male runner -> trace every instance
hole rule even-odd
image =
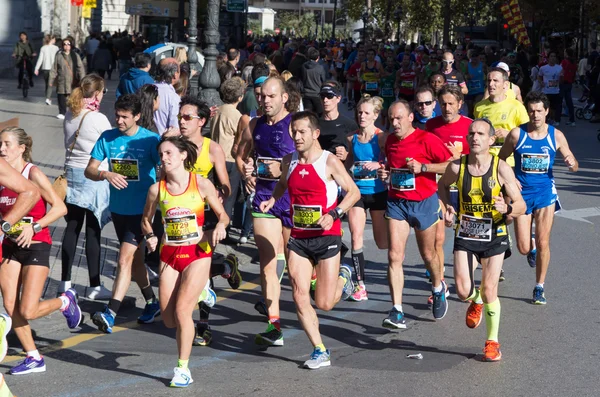
[[[282,162],[282,174],[270,198],[259,205],[263,213],[268,213],[287,189],[289,193],[293,224],[288,244],[289,252],[289,276],[293,290],[293,296],[299,320],[314,348],[311,358],[304,363],[305,368],[314,369],[330,365],[330,351],[325,348],[320,334],[317,315],[311,304],[310,288],[314,266],[318,280],[314,294],[315,303],[318,309],[330,311],[337,302],[350,296],[354,289],[350,267],[344,265],[340,266],[341,230],[340,217],[350,209],[360,198],[360,192],[340,160],[330,153],[320,148],[318,138],[320,132],[317,117],[310,112],[299,112],[292,116],[291,127],[292,137],[295,143],[296,152],[286,155]],[[338,185],[346,192],[344,199],[337,204]]]
[[[435,110],[437,103],[433,90],[429,86],[425,85],[418,88],[415,95],[413,128],[425,129],[426,122],[431,119],[440,115]]]
[[[439,138],[430,133],[412,127],[413,114],[407,101],[399,100],[390,106],[389,115],[394,129],[384,145],[388,164],[378,170],[378,176],[389,184],[386,216],[389,225],[388,276],[393,307],[388,316],[383,321],[383,326],[389,328],[406,328],[405,316],[402,307],[402,293],[404,285],[403,263],[407,241],[411,227],[414,228],[418,246],[426,267],[431,272],[433,299],[432,311],[435,319],[442,319],[445,315],[448,307],[444,291],[446,286],[442,279],[442,267],[435,249],[436,224],[441,218],[440,208],[437,194],[436,173],[443,173],[452,155]]]
[[[526,255],[530,266],[536,266],[536,285],[533,291],[532,304],[546,304],[546,299],[544,293],[544,284],[550,260],[550,236],[553,224],[554,214],[560,207],[552,170],[556,153],[560,152],[570,172],[577,172],[579,164],[570,149],[566,138],[563,133],[545,122],[550,108],[550,102],[546,95],[536,92],[531,92],[526,96],[525,103],[530,119],[528,123],[512,130],[508,136],[500,152],[499,158],[504,159],[515,152],[515,171],[516,177],[521,187],[521,194],[527,206],[525,214],[514,219],[517,246],[522,255]],[[532,234],[532,215],[536,225],[535,240],[535,248],[531,246]]]
[[[494,68],[499,68],[507,72],[508,78],[508,84],[506,87],[505,91],[508,98],[515,99],[522,103],[523,103],[520,87],[516,84],[512,83],[510,80],[510,67],[504,62],[498,62],[491,65],[493,69]],[[489,92],[486,85],[486,88],[484,94],[483,99],[487,99],[489,96]]]
[[[509,247],[508,232],[505,216],[511,215],[515,217],[525,213],[525,204],[520,194],[512,169],[505,162],[494,155],[490,154],[489,147],[494,142],[495,134],[493,126],[487,119],[478,119],[473,122],[469,128],[468,140],[470,153],[450,164],[438,184],[440,197],[445,206],[445,225],[452,228],[458,220],[454,244],[454,271],[457,295],[462,300],[471,302],[466,314],[466,323],[469,328],[475,328],[480,324],[483,310],[485,314],[487,333],[483,361],[499,361],[502,356],[498,339],[498,333],[501,309],[497,294],[499,277],[506,251]],[[482,265],[482,275],[481,290],[476,289],[474,283],[474,271],[477,265],[473,260],[473,254]],[[458,214],[450,199],[450,186],[457,183],[459,194]],[[513,204],[508,204],[505,196],[511,200]]]
[[[319,118],[320,130],[321,132],[318,139],[321,148],[335,154],[341,161],[345,160],[348,153],[347,140],[347,136],[358,128],[355,121],[339,113],[339,105],[342,95],[342,87],[340,83],[334,80],[328,80],[323,83],[320,92],[320,97],[323,104],[324,111],[323,116]]]
[[[288,97],[283,80],[277,77],[270,77],[261,86],[263,117],[251,119],[249,128],[244,130],[236,160],[240,172],[248,177],[244,165],[253,145],[256,157],[256,176],[255,195],[253,203],[253,222],[255,239],[259,254],[262,290],[269,319],[267,330],[256,335],[255,343],[278,346],[283,346],[283,335],[281,331],[279,305],[280,289],[280,278],[277,272],[277,261],[285,261],[284,253],[281,248],[287,246],[292,224],[289,215],[290,207],[288,194],[283,194],[271,209],[265,213],[260,210],[259,204],[272,196],[273,190],[281,174],[281,158],[294,151],[294,144],[290,134],[290,124],[291,116],[285,107]]]
[[[455,85],[459,86],[463,94],[465,95],[469,93],[469,91],[463,74],[454,67],[454,56],[451,52],[447,51],[443,53],[442,60],[441,71],[444,75],[446,79],[446,83],[449,85]]]
[[[417,79],[417,74],[413,66],[410,62],[410,55],[406,53],[403,58],[400,69],[396,73],[395,91],[398,97],[407,101],[408,102],[412,102],[414,99],[415,90]]]
[[[138,319],[139,323],[152,323],[161,309],[150,284],[144,261],[144,248],[139,249],[144,239],[141,228],[141,220],[146,197],[149,187],[156,182],[156,167],[159,162],[157,147],[159,140],[159,135],[138,126],[137,122],[141,115],[141,103],[139,97],[133,93],[119,97],[115,104],[115,111],[117,128],[104,131],[94,146],[84,176],[94,181],[108,180],[110,184],[110,198],[109,207],[117,236],[120,244],[118,260],[117,274],[110,301],[103,311],[95,313],[92,318],[95,325],[103,332],[112,333],[116,315],[130,285],[132,276],[138,285],[146,302],[145,309]],[[106,158],[111,171],[99,171],[99,166]]]

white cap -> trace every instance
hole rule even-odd
[[[510,68],[509,67],[506,63],[502,62],[498,62],[496,66],[496,67],[500,68],[504,70],[508,73],[510,72]]]

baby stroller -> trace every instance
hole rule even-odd
[[[587,98],[587,102],[585,106],[582,108],[577,108],[575,114],[578,119],[583,119],[588,121],[592,119],[593,115],[593,111],[595,107],[595,104],[593,99],[591,96]]]

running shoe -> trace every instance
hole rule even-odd
[[[68,326],[71,329],[78,327],[81,322],[82,317],[82,313],[77,303],[78,296],[76,291],[72,288],[69,288],[62,296],[68,297],[69,301],[67,306],[62,311],[63,316],[66,318]]]
[[[431,275],[429,271],[430,270],[426,270],[424,274],[424,277],[427,278],[430,283],[431,283]]]
[[[331,366],[330,353],[331,352],[327,349],[324,351],[318,348],[315,348],[309,360],[305,361],[304,367],[313,370],[318,369],[322,367]]]
[[[382,326],[386,328],[393,329],[406,329],[406,323],[404,313],[393,308],[388,315],[388,317],[383,320]]]
[[[316,273],[312,273],[314,274],[311,277],[311,288],[310,286],[311,291],[315,291],[316,289],[317,280]]]
[[[273,325],[269,322],[268,326],[265,332],[257,334],[255,338],[255,343],[259,345],[276,346],[284,346],[283,333],[279,330]]]
[[[239,240],[239,244],[247,244],[248,242],[248,237],[246,236],[241,236]]]
[[[141,324],[146,324],[153,323],[155,319],[160,313],[160,306],[158,300],[154,299],[153,303],[146,303],[145,307],[141,316],[138,317],[137,321]]]
[[[537,251],[538,250],[534,249],[527,254],[527,261],[529,265],[531,268],[535,268],[536,266]]]
[[[264,316],[268,316],[268,310],[263,298],[260,299],[260,300],[255,303],[254,307],[256,311],[260,314]]]
[[[9,373],[12,375],[23,375],[32,373],[36,373],[45,372],[46,368],[43,356],[39,360],[35,360],[32,356],[27,356],[24,361],[23,361],[14,367],[10,369]]]
[[[342,293],[341,300],[346,300],[353,294],[354,290],[354,284],[352,280],[352,270],[348,265],[344,264],[340,266],[340,271],[339,276],[343,278],[345,282]]]
[[[90,300],[107,300],[111,299],[113,293],[109,290],[102,284],[102,285],[95,287],[90,287],[86,288],[86,298]]]
[[[105,306],[104,312],[96,312],[92,317],[93,322],[98,328],[101,331],[109,334],[112,333],[112,328],[114,325],[115,318],[114,317],[107,306]]]
[[[479,304],[472,301],[469,306],[466,313],[466,323],[467,327],[472,328],[472,329],[477,328],[480,324],[482,320],[483,304]]]
[[[497,341],[487,340],[484,347],[483,352],[484,354],[482,359],[483,361],[492,362],[501,360],[502,354],[500,350],[500,345]]]
[[[231,268],[231,272],[227,280],[231,288],[235,290],[239,288],[242,281],[242,277],[239,268],[239,261],[236,255],[230,253],[225,259],[226,262],[228,262]]]
[[[353,301],[359,302],[368,300],[368,298],[367,291],[365,287],[360,285],[357,285],[354,290],[354,293],[350,296],[350,300]]]
[[[199,303],[202,302],[208,307],[211,308],[215,305],[217,298],[216,294],[212,288],[210,288],[210,280],[209,280],[206,285],[201,294],[198,300]]]
[[[193,342],[193,346],[207,346],[211,344],[212,340],[212,332],[209,326],[205,324],[198,323],[196,329],[196,335]]]
[[[174,375],[170,383],[170,387],[181,388],[185,388],[189,386],[193,381],[190,370],[188,368],[184,368],[174,367]]]
[[[444,280],[443,279],[445,286],[445,295],[446,299],[450,295],[448,287]],[[431,305],[433,304],[433,294],[429,296],[428,300],[428,304]]]
[[[442,281],[442,291],[433,294],[432,312],[435,319],[438,320],[442,319],[446,315],[448,308],[448,302],[446,298],[446,291],[447,287],[445,281]]]
[[[11,317],[6,314],[0,312],[0,362],[2,362],[6,356],[8,349],[8,343],[6,338],[12,326],[12,321]]]
[[[505,273],[503,269],[502,268],[500,274],[499,278],[499,282],[502,282],[506,280],[505,275]]]
[[[533,296],[532,303],[538,305],[544,305],[546,304],[546,300],[543,287],[537,286],[536,286],[533,291]]]

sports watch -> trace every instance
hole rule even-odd
[[[421,172],[427,172],[427,166],[426,164],[422,164],[421,167]]]
[[[3,220],[1,221],[0,222],[0,228],[2,231],[2,232],[6,233],[10,231],[12,226],[11,225],[10,223],[4,220]]]
[[[36,222],[35,221],[32,225],[34,233],[35,234],[36,234],[42,231],[42,228],[40,224]]]

